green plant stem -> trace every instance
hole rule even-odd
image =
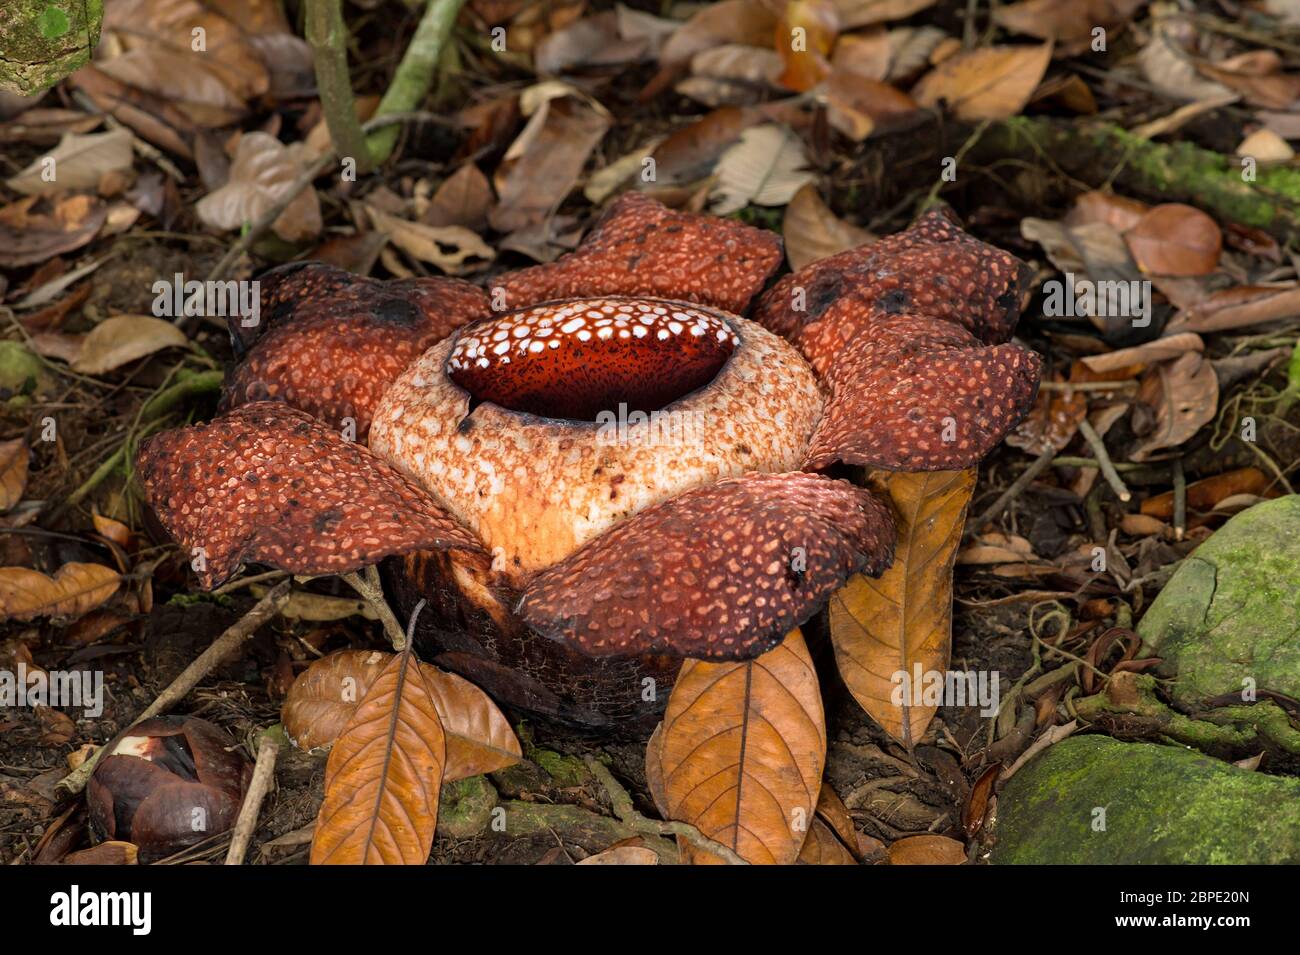
[[[347,45],[348,31],[342,15],[342,0],[307,0],[305,34],[313,52],[315,74],[322,110],[337,156],[354,158],[358,174],[368,173],[374,166],[369,145],[357,117],[347,61]]]
[[[418,106],[432,87],[439,61],[464,0],[429,0],[421,21],[375,113],[376,118],[412,110]],[[369,137],[370,155],[375,164],[381,164],[389,158],[397,142],[398,129],[391,125]]]

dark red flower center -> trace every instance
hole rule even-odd
[[[461,332],[447,361],[447,373],[478,401],[487,401],[512,410],[561,419],[596,420],[602,412],[654,412],[712,381],[735,349],[739,339],[727,322],[715,313],[679,303],[654,299],[604,298],[545,304],[474,324]]]

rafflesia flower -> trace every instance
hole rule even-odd
[[[902,233],[816,263],[763,289],[783,258],[779,236],[737,222],[670,209],[634,193],[618,199],[579,249],[555,262],[501,276],[486,292],[451,278],[377,282],[313,263],[274,271],[264,279],[263,327],[236,332],[241,361],[230,377],[221,418],[157,436],[141,451],[138,470],[148,499],[170,534],[202,559],[201,583],[213,587],[249,561],[306,574],[349,571],[384,558],[388,590],[405,613],[424,598],[420,645],[434,663],[471,678],[506,704],[591,728],[648,726],[656,719],[682,657],[742,660],[765,652],[818,610],[851,573],[880,574],[891,562],[895,528],[889,508],[867,490],[827,474],[842,464],[905,470],[958,469],[978,463],[1025,414],[1036,394],[1041,361],[1009,339],[1019,311],[1025,269],[1014,257],[971,238],[938,212]]]

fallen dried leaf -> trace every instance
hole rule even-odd
[[[1196,208],[1182,204],[1168,203],[1153,207],[1124,237],[1139,269],[1146,273],[1180,276],[1204,275],[1216,270],[1222,249],[1222,234],[1215,220]]]
[[[82,374],[97,375],[108,372],[137,359],[171,347],[186,347],[189,341],[183,331],[168,321],[146,315],[119,315],[107,319],[95,327],[82,341],[77,355],[71,362],[72,369]]]
[[[666,817],[690,823],[752,863],[793,864],[812,824],[826,752],[825,726],[816,673],[799,629],[792,630],[781,645],[751,661],[720,663],[686,660],[673,688],[663,720],[646,757],[660,777]],[[720,862],[713,854],[687,847],[683,857],[696,864]]]
[[[916,672],[946,671],[950,653],[952,602],[952,569],[975,479],[975,468],[962,471],[919,473],[880,473],[879,479],[894,504],[898,529],[894,563],[877,581],[857,574],[831,598],[829,607],[830,633],[840,673],[854,698],[888,733],[910,747],[920,740],[938,708],[920,701],[923,687],[915,685]]]
[[[81,616],[103,603],[117,591],[121,583],[120,574],[108,567],[97,564],[72,562],[62,566],[52,577],[31,569],[20,567],[0,567],[0,620],[28,620],[39,616],[72,617]]]
[[[927,834],[907,837],[896,841],[889,846],[888,853],[889,865],[962,865],[967,862],[965,846],[956,840],[944,836]]]
[[[797,270],[812,262],[846,250],[874,242],[877,237],[868,231],[836,217],[821,199],[815,186],[811,183],[801,188],[787,206],[784,214],[782,228],[786,254],[792,270]]]
[[[1053,48],[1050,42],[1040,46],[994,46],[960,52],[944,61],[922,79],[912,91],[913,97],[923,106],[935,106],[941,101],[946,102],[956,117],[962,120],[1005,119],[1019,114],[1028,102],[1050,62]]]
[[[30,451],[26,441],[22,437],[0,443],[0,511],[7,511],[21,501],[27,481]]]
[[[787,205],[801,188],[815,180],[815,174],[805,170],[806,162],[802,142],[786,128],[771,123],[743,130],[741,141],[724,152],[716,167],[717,183],[712,193],[712,211],[719,216],[737,211],[749,204],[772,206]]]
[[[414,656],[410,652],[392,656],[342,731],[331,752],[326,767],[325,792],[312,842],[311,864],[426,864],[433,840],[445,759],[445,736],[432,695]]]
[[[94,189],[105,174],[129,170],[132,166],[134,137],[129,129],[120,127],[103,133],[84,135],[66,133],[53,151],[36,159],[19,173],[5,182],[12,190],[28,195],[44,195],[73,190]]]
[[[303,171],[305,146],[300,142],[287,147],[273,136],[259,131],[244,134],[238,141],[227,184],[199,200],[195,208],[200,220],[210,227],[222,230],[237,230],[258,219],[290,190]],[[318,235],[322,227],[319,199],[314,188],[310,186],[297,194],[271,227],[276,235],[288,242],[302,241]]]

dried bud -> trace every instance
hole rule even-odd
[[[180,716],[151,718],[127,730],[112,741],[86,788],[91,826],[96,840],[126,840],[139,847],[139,860],[145,863],[159,860],[232,827],[251,777],[251,766],[228,734],[205,720]]]

